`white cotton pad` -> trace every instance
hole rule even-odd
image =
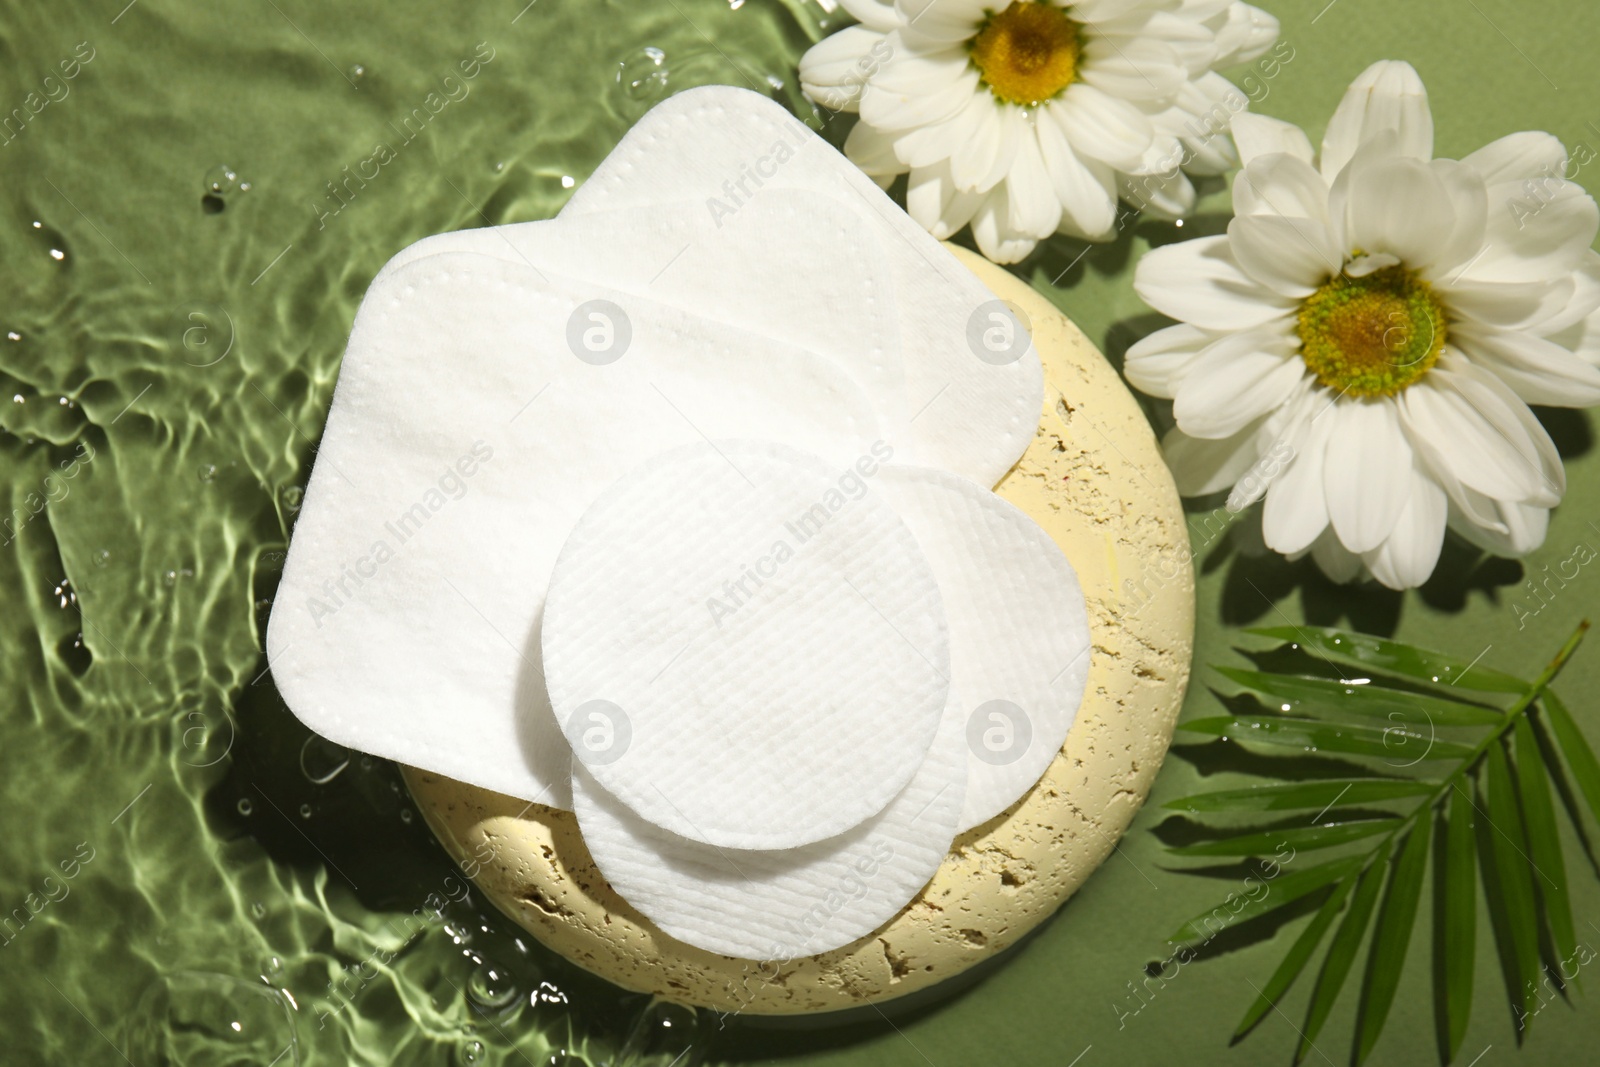
[[[949,626],[953,688],[967,701],[963,723],[967,757],[967,787],[958,833],[984,822],[1011,806],[1037,782],[1063,745],[1084,693],[1091,658],[1086,603],[1074,570],[1053,540],[1018,508],[984,488],[943,471],[894,465],[882,468],[877,488],[914,533],[938,580]]]
[[[723,219],[732,220],[775,190],[797,188],[828,194],[849,206],[871,225],[888,260],[895,293],[906,388],[905,407],[889,422],[894,439],[907,442],[900,460],[950,470],[992,487],[1015,463],[1034,436],[1043,398],[1042,367],[1025,330],[1019,330],[1013,313],[846,158],[774,102],[749,90],[713,85],[684,91],[657,105],[634,126],[561,212],[560,218],[684,200],[699,202]]]
[[[777,190],[729,218],[714,217],[699,200],[442,234],[424,239],[397,254],[378,277],[428,255],[454,251],[477,252],[655,299],[834,359],[859,380],[889,422],[904,406],[905,394],[894,299],[888,263],[871,228],[843,204],[827,196],[803,190]]]
[[[707,437],[763,435],[850,463],[878,442],[879,429],[869,400],[850,378],[826,359],[643,300],[484,256],[436,255],[396,271],[369,290],[356,320],[269,624],[266,647],[277,685],[292,711],[312,729],[343,744],[506,794],[559,807],[570,806],[570,754],[549,713],[539,656],[538,627],[551,568],[571,527],[600,491],[650,455]]]
[[[707,845],[670,834],[632,811],[579,766],[574,777],[575,808],[583,839],[602,875],[622,897],[674,938],[709,951],[747,959],[790,960],[825,952],[869,935],[898,913],[928,883],[948,852],[961,808],[965,768],[961,705],[953,689],[937,737],[911,781],[878,814],[838,836],[798,848],[774,850],[736,850]]]
[[[573,528],[551,575],[541,636],[550,702],[579,762],[630,809],[672,834],[715,846],[745,849],[787,849],[837,835],[881,811],[921,765],[946,703],[950,661],[944,615],[935,578],[907,527],[871,488],[879,463],[869,452],[844,465],[770,441],[718,441],[684,447],[649,460],[604,492]]]

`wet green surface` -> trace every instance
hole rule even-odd
[[[665,92],[702,83],[754,84],[796,103],[793,66],[823,17],[815,4],[542,0],[453,8],[409,2],[339,8],[296,1],[42,5],[6,2],[0,16],[0,110],[23,109],[0,137],[0,487],[0,910],[0,1043],[6,1063],[513,1063],[540,1063],[563,1047],[603,1063],[658,1022],[644,1007],[541,952],[467,890],[409,809],[392,767],[320,744],[282,708],[260,650],[261,631],[354,309],[369,279],[392,253],[431,232],[551,216],[633,121]],[[703,1029],[686,1057],[862,1064],[1287,1062],[1306,989],[1235,1050],[1226,1035],[1286,945],[1284,933],[1143,984],[1169,930],[1228,891],[1228,882],[1172,873],[1146,809],[1121,851],[1039,938],[982,983],[933,1012],[821,1033]],[[1259,87],[1259,109],[1320,129],[1345,83],[1376,57],[1411,58],[1433,91],[1441,154],[1459,155],[1504,132],[1532,127],[1600,147],[1600,74],[1589,55],[1600,21],[1590,3],[1301,1],[1274,4],[1295,58]],[[1431,586],[1409,595],[1343,590],[1214,531],[1210,500],[1196,503],[1202,662],[1227,656],[1231,626],[1309,619],[1389,632],[1532,673],[1600,594],[1589,566],[1542,603],[1522,585],[1600,542],[1600,471],[1588,415],[1543,413],[1567,457],[1571,489],[1544,548],[1525,564],[1486,561],[1454,548]],[[1019,267],[1115,355],[1150,324],[1127,284],[1134,254],[1181,231],[1138,223],[1121,242],[1090,252],[1060,241]],[[1585,1060],[1600,1032],[1600,1004],[1580,993],[1544,1008],[1519,1053],[1487,936],[1464,1062]],[[1376,1063],[1434,1060],[1428,956],[1420,933]],[[1582,652],[1561,686],[1592,737],[1600,738],[1600,647]],[[1189,793],[1215,761],[1191,749],[1170,760],[1154,799]],[[1579,937],[1600,946],[1600,891],[1572,860]],[[1350,996],[1318,1042],[1329,1062],[1347,1058]],[[1180,232],[1207,232],[1222,220],[1203,213]],[[1216,708],[1202,686],[1187,713]]]

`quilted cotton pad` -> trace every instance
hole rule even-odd
[[[442,234],[427,238],[396,254],[379,277],[427,255],[453,251],[476,252],[643,295],[834,359],[862,383],[887,421],[904,407],[905,391],[890,270],[875,233],[853,211],[833,198],[804,190],[776,190],[730,218],[713,217],[701,202],[666,204]]]
[[[838,836],[798,848],[764,851],[723,849],[677,837],[646,821],[606,791],[580,765],[574,776],[575,808],[585,843],[606,880],[630,903],[669,934],[697,947],[731,956],[764,960],[788,960],[828,951],[868,935],[901,910],[930,879],[948,852],[962,804],[964,772],[963,706],[952,688],[937,737],[911,781],[879,814]]]
[[[1089,668],[1090,650],[1086,605],[1075,572],[1054,541],[1021,510],[982,487],[942,471],[894,465],[881,469],[879,489],[910,529],[933,568],[946,609],[949,629],[953,688],[968,702],[963,724],[968,759],[966,797],[958,830],[964,831],[1001,813],[1033,786],[1062,747],[1083,696]]]
[[[569,530],[599,491],[650,455],[710,435],[761,434],[850,462],[873,447],[879,433],[870,403],[852,380],[823,358],[632,297],[483,256],[437,255],[393,273],[370,290],[357,316],[269,625],[267,651],[277,684],[290,707],[309,727],[341,743],[506,794],[557,806],[570,805],[570,755],[549,714],[539,659],[538,626],[550,570]]]
[[[1010,469],[1033,438],[1043,399],[1042,372],[1039,358],[1011,312],[851,162],[771,100],[745,89],[714,85],[677,93],[646,113],[575,194],[560,217],[687,200],[705,204],[708,215],[730,221],[776,189],[798,188],[827,193],[853,208],[871,225],[888,260],[894,285],[905,374],[906,404],[890,423],[890,434],[907,442],[902,461],[948,469],[991,487]]]
[[[576,759],[630,809],[672,834],[716,846],[746,849],[789,849],[839,834],[881,811],[912,777],[932,741],[949,690],[949,651],[938,586],[910,531],[870,486],[879,465],[870,453],[845,466],[769,441],[717,441],[688,446],[646,462],[603,493],[573,528],[551,575],[542,632],[546,680],[553,709]]]

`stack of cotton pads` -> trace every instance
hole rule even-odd
[[[313,730],[352,747],[532,802],[573,811],[597,866],[619,894],[672,937],[726,956],[778,960],[824,952],[869,935],[916,897],[960,833],[1000,814],[1034,785],[1061,747],[1082,697],[1091,655],[1085,606],[1072,566],[1030,518],[989,491],[1032,440],[1043,393],[1038,358],[1013,315],[837,152],[767,99],[721,87],[679,94],[641,120],[557,219],[432,237],[399,254],[374,281],[358,313],[268,630],[268,660],[287,704]]]

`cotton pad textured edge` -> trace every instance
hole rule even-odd
[[[1166,753],[1187,684],[1193,645],[1194,599],[1187,530],[1177,494],[1145,417],[1115,371],[1072,324],[1024,282],[975,255],[951,249],[1001,299],[1026,314],[1046,372],[1045,398],[1037,433],[1017,466],[995,488],[1049,533],[1075,567],[1086,598],[1094,651],[1085,697],[1063,748],[1037,785],[1005,813],[959,836],[929,885],[901,912],[869,937],[821,955],[775,964],[728,958],[685,945],[662,932],[619,897],[597,872],[572,816],[407,768],[405,777],[430,827],[488,898],[548,947],[616,985],[722,1011],[767,1015],[818,1013],[878,1003],[926,989],[1015,944],[1057,910],[1107,857],[1143,802]],[[1055,939],[1071,939],[1070,920],[1050,932]]]

